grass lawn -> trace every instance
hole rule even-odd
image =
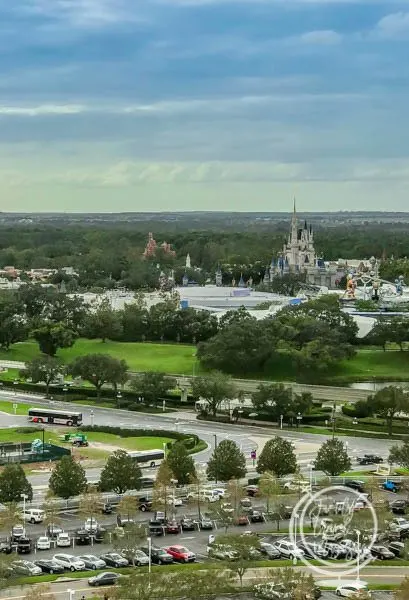
[[[359,349],[356,357],[349,361],[344,361],[337,370],[331,377],[331,381],[335,383],[339,380],[356,381],[366,381],[375,379],[382,380],[408,380],[409,362],[409,352],[373,350]]]
[[[141,450],[162,449],[164,443],[175,441],[165,437],[145,437],[123,438],[119,436],[97,432],[87,432],[88,440],[92,445],[93,441],[101,447],[92,447],[74,448],[74,453],[85,459],[97,459],[104,458],[111,454],[114,449]],[[33,428],[32,432],[22,433],[18,431],[18,428],[9,428],[7,429],[0,429],[0,442],[30,442],[36,439],[42,439],[42,429]],[[61,429],[45,429],[45,441],[51,443],[62,446],[71,447],[71,445],[60,441],[59,436],[65,433],[72,433],[76,430],[60,428]],[[107,445],[105,449],[103,445]]]
[[[0,412],[8,413],[10,414],[14,414],[13,403],[12,401],[0,401]],[[16,412],[17,415],[27,415],[29,407],[34,406],[31,404],[17,403],[17,407]]]
[[[169,373],[189,375],[193,373],[194,364],[196,360],[194,356],[195,350],[194,346],[175,344],[128,343],[107,341],[105,344],[98,340],[79,339],[72,348],[59,350],[58,355],[67,363],[80,355],[95,353],[106,353],[116,358],[125,359],[132,371],[161,371]],[[0,350],[0,360],[5,360],[27,362],[39,354],[38,346],[35,342],[29,341],[13,345],[9,351]]]

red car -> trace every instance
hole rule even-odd
[[[165,551],[172,556],[175,561],[187,563],[190,562],[194,562],[196,558],[195,554],[187,549],[186,547],[179,545],[175,545],[164,549]]]
[[[176,534],[180,533],[180,527],[176,520],[170,520],[172,521],[168,521],[165,526],[165,530],[167,534]]]

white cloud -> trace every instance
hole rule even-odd
[[[57,105],[45,104],[43,105],[33,106],[29,107],[25,106],[4,106],[0,105],[0,116],[10,117],[17,116],[17,117],[22,116],[33,117],[51,115],[70,115],[79,114],[85,112],[86,108],[80,105]]]
[[[384,17],[378,22],[374,31],[376,36],[386,39],[394,39],[409,38],[409,12],[402,12],[404,11],[390,14]]]
[[[317,30],[313,31],[310,31],[303,34],[298,38],[301,42],[308,44],[316,45],[330,45],[339,43],[342,39],[342,36],[334,30]]]

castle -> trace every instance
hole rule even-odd
[[[314,238],[312,226],[305,221],[303,227],[299,228],[295,201],[294,199],[294,205],[290,231],[287,242],[284,244],[282,252],[280,252],[276,259],[272,258],[271,264],[267,266],[263,281],[267,286],[274,277],[281,276],[288,273],[297,273],[305,275],[306,283],[319,286],[323,286],[333,289],[336,287],[336,282],[339,277],[338,268],[334,265],[326,265],[323,258],[317,257],[314,245]]]

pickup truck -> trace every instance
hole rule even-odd
[[[390,480],[386,480],[386,481],[382,483],[382,488],[387,491],[391,491],[395,493],[397,493],[401,488],[401,483]]]
[[[357,457],[357,462],[361,465],[379,464],[383,462],[383,458],[380,457],[376,455],[375,455],[366,454],[361,457]]]

